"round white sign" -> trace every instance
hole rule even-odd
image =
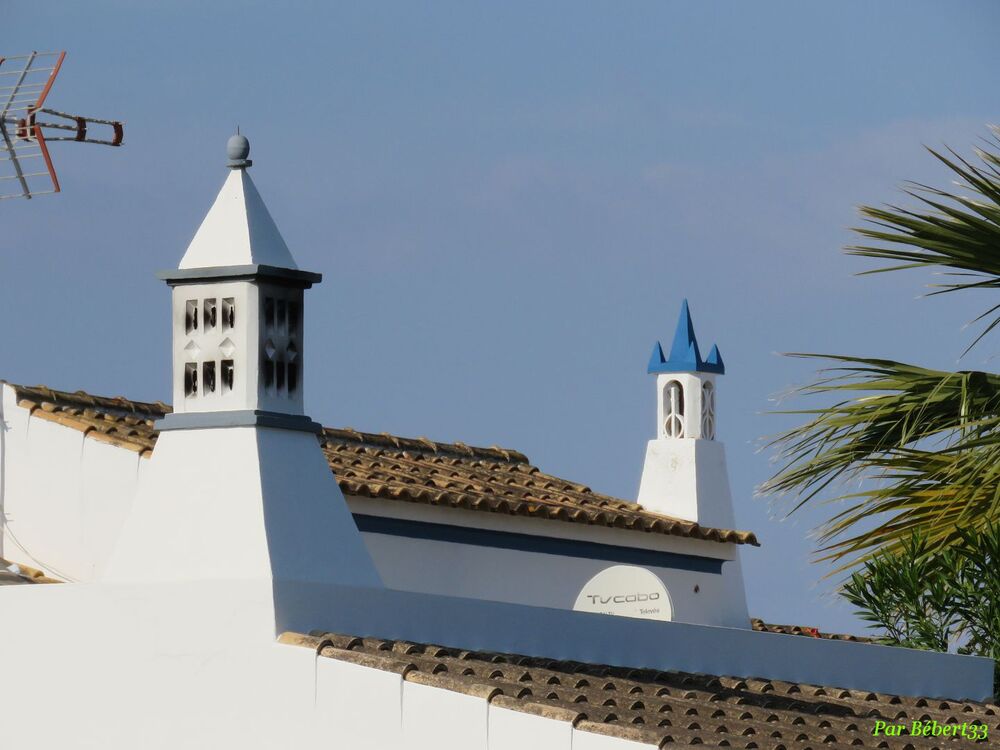
[[[672,607],[666,587],[656,575],[647,569],[633,566],[617,565],[603,570],[587,582],[580,592],[573,607],[575,611],[593,612],[628,617],[668,621],[672,620]]]

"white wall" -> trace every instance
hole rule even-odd
[[[402,681],[400,675],[362,666],[330,663],[309,648],[274,643],[274,592],[269,581],[206,581],[180,583],[64,584],[0,587],[0,746],[24,750],[60,748],[299,748],[344,747],[511,750],[527,747],[531,737],[554,749],[631,750],[642,745],[590,732],[585,724],[572,729],[555,718],[551,724],[510,715],[481,696],[450,693],[435,687],[429,674],[419,682]],[[917,694],[982,696],[992,685],[992,663],[984,659],[819,639],[663,623],[626,621],[645,659],[653,630],[682,670],[700,662],[709,674],[749,674],[821,684],[849,684],[854,674],[878,692],[898,692],[903,681]],[[408,616],[429,621],[415,596],[321,586],[314,589],[315,615],[299,632],[349,618],[406,624]],[[437,639],[414,634],[416,641],[451,642],[446,628],[475,622],[467,637],[476,640],[491,627],[510,636],[509,623],[528,613],[502,612],[503,605],[476,602],[474,608],[455,602],[427,602],[440,616]],[[595,619],[614,621],[620,630],[626,620],[557,612],[560,618],[579,618],[580,631],[559,628],[542,646],[555,658],[570,658],[551,642],[569,631],[580,635],[570,646],[577,656],[594,648]],[[537,639],[537,623],[526,617],[524,639]],[[617,645],[625,635],[599,627]],[[767,676],[765,666],[785,673]],[[495,631],[489,637],[505,650]]]
[[[572,610],[580,590],[596,574],[619,563],[612,560],[592,559],[364,532],[363,537],[383,582],[388,588]],[[746,628],[749,624],[738,559],[722,563],[722,575],[660,566],[643,566],[661,579],[668,592],[675,621]]]
[[[583,585],[601,570],[621,563],[608,559],[590,559],[363,532],[363,536],[384,583],[388,588],[567,609],[572,609]],[[702,557],[722,562],[722,575],[658,566],[644,566],[660,578],[667,587],[676,621],[749,628],[749,617],[737,545],[669,535],[439,507],[379,499],[348,496],[348,506],[357,514],[539,537],[541,541],[547,538]],[[412,564],[419,558],[421,566]]]
[[[36,416],[16,404],[16,396],[13,387],[1,385],[0,420],[3,426],[0,450],[0,504],[5,520],[0,548],[0,557],[38,568],[55,577],[82,581],[93,580],[102,574],[120,529],[130,510],[138,476],[146,461],[138,453],[87,437],[82,432]]]
[[[489,712],[488,743],[489,750],[559,750],[572,747],[574,730],[570,721],[560,721],[491,704]]]
[[[724,445],[716,440],[664,438],[648,441],[637,502],[651,511],[696,522],[704,526],[732,529],[735,524]]]
[[[649,746],[575,729],[570,721],[544,717],[504,707],[478,697],[405,681],[396,673],[319,656],[316,661],[316,732],[318,741],[353,750],[382,750],[400,747],[434,750],[577,750],[635,750]]]
[[[313,433],[263,427],[240,427],[163,431],[137,490],[131,514],[124,525],[103,580],[129,582],[226,580],[307,581],[331,581],[361,586],[382,586],[338,486]]]
[[[342,747],[354,750],[378,750],[397,746],[402,738],[402,708],[403,680],[399,674],[316,656],[316,695],[315,699],[316,731],[320,737],[338,738]]]
[[[647,746],[577,730],[567,722],[520,713],[488,703],[486,699],[403,680],[398,674],[318,656],[312,648],[274,643],[271,625],[269,586],[258,583],[219,582],[195,584],[89,584],[3,587],[0,591],[0,746],[29,750],[60,748],[115,750],[254,748],[393,750],[404,747],[416,750],[580,750],[631,750]]]

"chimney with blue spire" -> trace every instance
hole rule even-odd
[[[659,340],[654,346],[646,372],[657,375],[658,410],[658,438],[663,439],[694,439],[715,440],[715,376],[724,374],[725,368],[718,346],[713,345],[707,359],[702,358],[695,332],[688,302],[685,298],[682,304],[672,344],[666,356]]]
[[[648,509],[708,526],[733,528],[733,516],[726,472],[723,446],[716,439],[716,378],[726,371],[718,346],[713,345],[707,358],[703,358],[697,339],[688,300],[683,300],[672,343],[666,353],[660,341],[654,345],[647,372],[656,376],[657,410],[656,438],[649,443],[637,502]]]
[[[702,358],[688,302],[683,300],[673,340],[667,353],[659,341],[655,345],[646,371],[656,377],[657,425],[655,437],[647,445],[637,502],[649,511],[710,527],[725,529],[736,528],[727,470],[724,445],[716,439],[716,379],[726,372],[718,347],[713,345],[707,358]],[[714,594],[704,587],[701,595],[704,606],[718,606],[717,595],[725,602],[728,626],[746,628],[749,621],[739,551],[732,545],[715,545],[711,548],[691,549],[691,553],[712,555],[722,550],[725,561],[722,567],[720,594]]]
[[[707,359],[702,359],[696,337],[687,299],[684,299],[669,356],[665,356],[659,341],[654,346],[648,369],[648,373],[697,372],[711,373],[720,375],[725,373],[725,367],[717,345],[713,345]]]

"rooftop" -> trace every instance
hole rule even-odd
[[[11,585],[33,584],[46,583],[58,583],[59,581],[48,577],[41,571],[31,567],[10,562],[0,557],[0,586]]]
[[[876,642],[873,638],[848,634],[836,634],[821,632],[816,628],[805,626],[767,623],[758,618],[751,618],[751,626],[754,631],[792,635],[798,635],[815,638],[837,640],[844,640],[856,642],[869,643]]]
[[[909,697],[772,680],[719,676],[684,672],[635,669],[488,652],[476,652],[433,645],[316,632],[310,635],[285,633],[281,642],[315,649],[320,656],[400,674],[407,681],[477,696],[501,707],[572,723],[578,729],[664,747],[696,745],[767,750],[831,750],[842,748],[944,748],[970,739],[910,736],[898,739],[872,735],[876,720],[903,723],[934,720],[943,725],[986,725],[991,733],[1000,734],[1000,708],[996,704]]]
[[[708,527],[648,511],[635,503],[594,492],[589,487],[542,472],[523,453],[498,447],[478,448],[459,443],[442,443],[423,438],[403,438],[387,434],[364,433],[351,429],[324,428],[318,441],[345,495],[390,499],[405,502],[624,529],[726,543],[759,545],[753,532]],[[35,416],[83,432],[86,437],[130,450],[148,458],[154,449],[158,434],[154,422],[172,411],[170,405],[162,402],[141,402],[119,397],[99,397],[81,391],[63,392],[40,386],[30,387],[8,384],[16,393],[17,404]]]

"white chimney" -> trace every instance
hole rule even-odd
[[[710,526],[730,529],[735,526],[723,444],[715,440],[717,425],[717,396],[716,377],[725,373],[725,367],[717,347],[713,346],[707,359],[702,359],[695,335],[687,300],[683,304],[669,355],[665,355],[659,341],[654,347],[647,372],[656,375],[657,407],[657,437],[648,443],[637,502],[648,510]]]
[[[176,271],[159,274],[173,289],[173,412],[158,424],[160,432],[152,457],[143,468],[131,515],[127,519],[104,580],[153,582],[257,581],[274,588],[320,583],[381,586],[381,582],[315,435],[321,427],[303,414],[304,290],[321,280],[320,275],[299,270],[247,171],[249,142],[238,134],[227,143],[231,172]]]

